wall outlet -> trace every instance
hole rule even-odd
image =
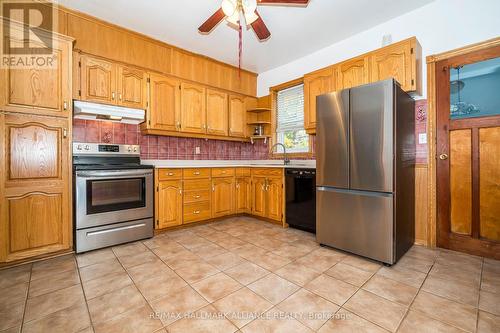
[[[195,147],[195,154],[201,154],[201,152],[200,147]]]
[[[426,133],[419,133],[418,138],[418,143],[421,144],[426,144],[427,142],[427,137]]]

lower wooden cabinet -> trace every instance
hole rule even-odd
[[[251,177],[237,177],[235,181],[235,209],[236,213],[245,213],[250,214],[252,211],[252,192]]]
[[[252,215],[266,217],[266,202],[267,198],[266,191],[266,177],[253,176],[252,179]]]
[[[157,213],[156,218],[156,224],[157,228],[164,228],[181,225],[182,223],[182,180],[170,180],[158,182],[155,200]]]
[[[267,205],[267,215],[266,217],[277,221],[281,221],[283,216],[282,204],[283,200],[283,180],[280,178],[268,178],[266,203]]]
[[[261,174],[265,173],[265,170],[260,169],[252,174],[252,215],[260,216],[263,217],[278,221],[282,221],[283,213],[283,181],[282,177],[275,177],[276,169],[270,169],[270,176],[264,176]],[[258,172],[258,176],[254,174]]]
[[[223,177],[219,178],[212,178],[212,217],[220,217],[229,215],[234,214],[234,198],[235,184],[234,177]]]
[[[25,259],[58,251],[67,250],[72,248],[71,181],[70,154],[70,134],[69,119],[21,114],[0,114],[0,142],[2,163],[0,173],[1,178],[0,189],[2,201],[0,205],[0,262],[8,262]]]

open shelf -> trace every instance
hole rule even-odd
[[[248,112],[260,113],[263,112],[269,112],[272,110],[269,108],[252,108],[254,109],[249,109]]]
[[[268,135],[262,135],[258,136],[250,136],[251,143],[253,144],[254,142],[254,140],[264,140],[264,143],[267,143],[267,140],[272,136]]]
[[[267,124],[271,124],[271,122],[269,121],[257,120],[259,121],[255,121],[247,122],[247,125],[256,125]]]

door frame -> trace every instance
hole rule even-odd
[[[500,46],[500,37],[492,39],[442,53],[428,56],[426,59],[427,65],[427,81],[428,107],[427,124],[428,158],[428,182],[427,187],[428,193],[427,206],[428,210],[427,225],[427,245],[433,248],[437,246],[438,229],[437,188],[437,154],[438,150],[437,133],[437,84],[438,82],[436,74],[439,69],[440,62],[446,60],[471,53]]]

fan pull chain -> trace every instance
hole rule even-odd
[[[238,73],[240,79],[241,77],[241,67],[242,49],[242,30],[241,21],[239,21],[239,71]]]

